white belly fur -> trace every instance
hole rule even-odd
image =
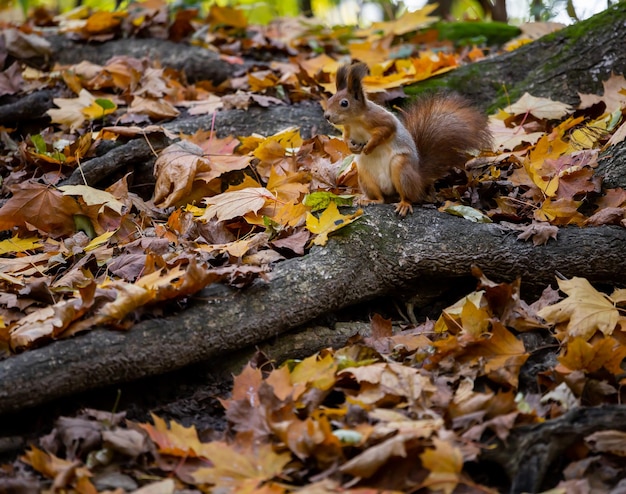
[[[391,196],[395,194],[395,189],[391,180],[390,161],[393,154],[391,144],[384,144],[375,148],[370,154],[366,155],[362,153],[356,156],[357,169],[360,176],[368,175],[374,179],[369,181],[378,184],[382,193],[386,196]]]

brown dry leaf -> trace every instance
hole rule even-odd
[[[461,474],[463,467],[463,456],[460,449],[446,441],[437,438],[433,438],[433,444],[434,448],[429,448],[420,455],[423,467],[429,470],[430,472],[423,485],[428,487],[432,490],[440,491],[446,494],[452,494],[461,479]]]
[[[103,430],[102,435],[103,445],[108,448],[129,457],[134,458],[149,451],[148,441],[145,435],[134,429],[124,429],[117,427],[111,430]]]
[[[163,99],[158,99],[146,98],[139,96],[134,96],[130,106],[128,108],[128,113],[143,114],[155,120],[169,119],[177,117],[180,113],[171,103]]]
[[[122,281],[117,281],[108,286],[115,289],[117,293],[116,299],[103,305],[98,311],[94,320],[95,324],[114,324],[120,322],[131,312],[136,309],[145,305],[149,302],[154,300],[155,294],[154,290],[150,290],[136,284],[127,283]]]
[[[189,104],[185,105],[189,107],[188,114],[193,115],[212,114],[224,107],[224,103],[221,97],[211,94],[206,98],[199,101],[190,102]]]
[[[398,457],[406,457],[407,453],[405,443],[414,437],[410,434],[398,434],[378,444],[371,446],[339,467],[339,471],[361,478],[369,478],[376,474],[379,469],[389,462]]]
[[[18,321],[18,323],[12,326],[9,331],[11,348],[15,351],[25,349],[45,338],[56,338],[74,321],[84,314],[84,310],[81,310],[83,303],[81,299],[69,299],[71,300],[60,301],[53,305],[41,308],[30,313]]]
[[[203,156],[203,150],[198,146],[188,141],[180,141],[169,146],[163,150],[155,162],[154,173],[157,178],[154,191],[154,201],[157,206],[165,208],[184,200],[190,194],[194,180],[199,169],[209,169],[209,163]]]
[[[590,446],[593,451],[598,452],[607,452],[618,456],[625,457],[626,455],[626,432],[617,430],[603,430],[591,434],[585,438],[585,442]]]
[[[538,311],[538,315],[550,323],[565,325],[566,338],[573,338],[580,337],[587,341],[599,330],[606,335],[611,335],[618,321],[619,313],[612,301],[605,295],[594,289],[586,279],[575,277],[569,280],[557,280],[560,290],[569,296],[555,305],[548,306]]]
[[[606,109],[609,113],[622,108],[626,105],[626,95],[621,91],[626,88],[626,79],[622,74],[618,75],[612,74],[610,78],[602,82],[604,88],[603,95],[587,94],[578,93],[581,101],[579,108],[582,109],[587,108],[597,103],[602,102],[606,104]]]
[[[495,382],[502,384],[507,384],[514,388],[517,388],[520,369],[529,357],[525,350],[523,342],[515,337],[507,328],[498,321],[493,321],[489,339],[483,340],[476,350],[486,361],[484,365],[485,371],[488,377]]]
[[[392,362],[388,363],[376,363],[359,367],[350,367],[340,371],[339,374],[350,373],[362,387],[356,395],[358,401],[370,405],[408,400],[412,403],[419,397],[433,393],[436,389],[428,377],[420,374],[417,369]]]
[[[164,480],[158,481],[150,483],[132,492],[132,494],[174,494],[176,491],[176,482],[172,479],[166,479]]]
[[[296,366],[291,372],[291,382],[293,386],[293,397],[296,399],[301,396],[304,392],[311,388],[315,388],[322,391],[327,391],[336,383],[336,375],[338,368],[338,364],[330,352],[323,356],[318,355],[314,355],[305,359]]]
[[[519,227],[523,231],[516,237],[520,240],[528,240],[532,238],[533,245],[538,246],[547,244],[550,238],[557,240],[558,227],[544,222],[532,222],[531,224]]]
[[[25,182],[12,188],[13,195],[0,209],[0,230],[9,230],[16,226],[26,228],[30,225],[54,237],[69,235],[75,231],[74,216],[80,212],[77,202],[72,198],[64,195],[54,188],[33,182]]]
[[[558,359],[561,365],[557,366],[557,370],[567,373],[571,371],[582,370],[588,372],[595,372],[603,368],[616,375],[622,373],[621,365],[622,361],[626,355],[626,348],[615,339],[610,337],[599,338],[591,343],[587,342],[584,338],[578,337],[569,340],[563,354]]]
[[[206,199],[206,202],[209,206],[199,220],[206,222],[215,217],[220,221],[224,221],[238,217],[250,212],[255,213],[265,205],[269,201],[276,201],[275,197],[270,191],[263,187],[257,188],[247,188],[240,190],[226,192]]]
[[[92,493],[98,492],[89,479],[92,475],[88,468],[81,466],[81,462],[64,460],[52,454],[32,446],[30,450],[25,453],[20,459],[46,477],[54,480],[53,485],[53,490],[65,490],[70,486],[75,486],[77,492]]]

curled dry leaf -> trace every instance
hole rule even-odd
[[[157,178],[154,191],[154,201],[157,206],[167,208],[182,200],[191,193],[193,181],[199,169],[208,168],[210,163],[203,157],[203,152],[200,147],[188,141],[180,141],[165,148],[155,162],[154,174]]]

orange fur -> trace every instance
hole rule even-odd
[[[421,98],[405,112],[402,120],[384,108],[368,100],[362,86],[362,79],[367,73],[367,66],[363,64],[341,66],[337,74],[337,92],[328,101],[325,116],[332,124],[344,126],[343,136],[350,150],[355,154],[360,186],[367,199],[360,202],[400,201],[395,208],[401,217],[412,211],[412,203],[425,201],[435,181],[445,176],[453,167],[463,167],[469,151],[489,147],[491,140],[486,118],[458,94],[437,95]]]

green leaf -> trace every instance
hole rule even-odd
[[[111,100],[104,98],[97,98],[95,101],[96,105],[97,104],[105,110],[111,110],[116,108],[116,105]]]
[[[42,138],[41,134],[37,134],[35,135],[31,135],[31,141],[35,147],[36,152],[40,154],[49,154],[47,151],[47,147],[43,137]]]
[[[326,209],[331,202],[335,202],[336,205],[341,206],[351,206],[353,202],[353,195],[338,195],[325,191],[320,191],[318,192],[314,192],[305,196],[303,200],[303,204],[308,207],[311,207],[312,211],[316,211]]]

